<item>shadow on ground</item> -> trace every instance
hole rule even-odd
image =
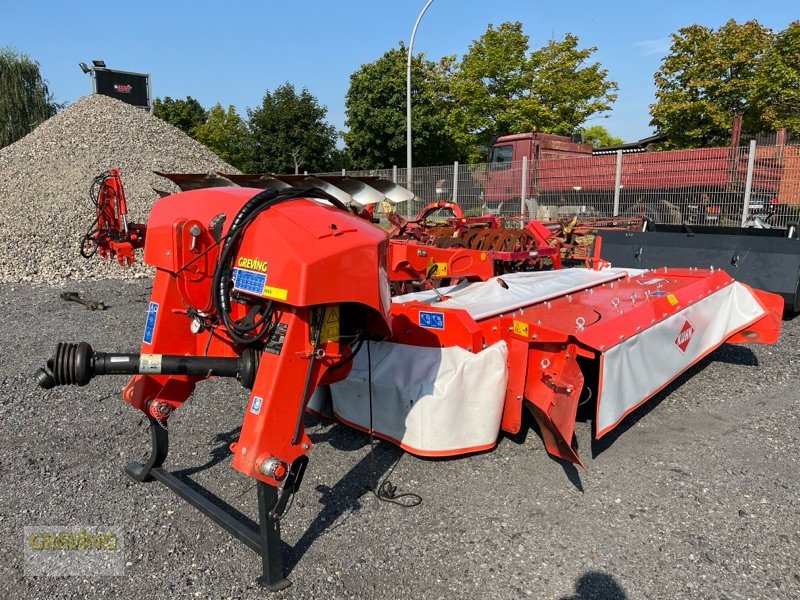
[[[575,584],[575,593],[571,595],[562,597],[558,600],[626,600],[627,596],[621,586],[613,576],[608,574],[596,571],[589,571],[581,575]]]

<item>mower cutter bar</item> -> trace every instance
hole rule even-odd
[[[547,451],[561,459],[581,463],[572,443],[576,411],[581,398],[596,402],[595,432],[598,439],[615,427],[628,413],[646,401],[684,371],[726,341],[774,343],[779,333],[782,302],[779,296],[751,288],[733,280],[723,271],[694,269],[602,270],[570,269],[559,271],[508,274],[483,282],[462,284],[432,292],[421,292],[395,298],[392,306],[394,343],[433,348],[457,347],[479,355],[500,342],[507,348],[508,381],[499,429],[515,434],[520,428],[522,405],[528,406],[539,424]],[[441,437],[433,435],[434,417],[423,418],[426,430],[416,437],[422,445],[411,444],[410,417],[398,409],[399,421],[406,426],[399,441],[404,448],[421,455],[457,455],[473,446],[463,437],[450,447],[437,446]],[[455,429],[468,427],[469,412],[457,408],[465,401],[460,395],[445,426]],[[387,381],[372,380],[373,390],[393,390],[392,374]],[[334,409],[349,401],[334,392]],[[445,400],[437,399],[436,410],[443,415]],[[464,426],[453,421],[464,413]]]

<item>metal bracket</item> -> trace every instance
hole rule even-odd
[[[260,556],[262,560],[262,573],[257,580],[258,584],[272,592],[283,590],[292,583],[284,577],[280,518],[290,494],[279,495],[278,488],[260,481],[257,484],[259,527],[254,529],[249,523],[232,515],[238,511],[210,492],[190,480],[192,487],[188,484],[185,477],[179,478],[173,473],[162,468],[169,449],[168,430],[150,416],[151,452],[145,463],[129,462],[124,469],[126,474],[139,483],[155,479],[174,492]],[[297,465],[299,473],[295,472],[290,493],[294,492],[299,484],[305,465]],[[201,494],[198,488],[206,494]]]

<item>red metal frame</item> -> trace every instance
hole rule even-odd
[[[441,199],[423,206],[413,220],[407,220],[397,213],[390,213],[388,218],[393,227],[389,234],[394,237],[399,234],[417,237],[424,234],[428,228],[426,219],[436,212],[443,211],[450,211],[453,216],[445,219],[448,224],[456,230],[458,236],[467,228],[475,225],[486,226],[494,229],[502,227],[502,218],[494,215],[487,215],[468,217],[464,215],[462,207],[458,204]]]
[[[394,282],[405,281],[420,281],[433,279],[440,280],[444,278],[457,280],[463,278],[485,281],[494,275],[494,265],[490,253],[462,248],[443,248],[426,245],[410,240],[392,240],[389,245],[388,264],[389,279]]]
[[[388,334],[388,280],[385,273],[387,238],[381,230],[347,212],[306,199],[298,199],[271,207],[249,227],[236,254],[235,264],[263,274],[267,284],[260,293],[242,296],[233,306],[233,319],[244,318],[252,303],[275,302],[275,325],[286,329],[279,337],[276,353],[262,352],[239,440],[234,447],[233,466],[249,476],[277,486],[281,479],[258,470],[266,459],[276,459],[284,471],[311,447],[299,416],[317,384],[345,378],[349,367],[328,370],[348,356],[350,345],[338,343],[340,327],[349,331],[368,330],[379,336]],[[222,212],[228,225],[243,204],[260,190],[230,187],[187,192],[158,200],[151,211],[144,260],[157,268],[150,302],[157,307],[148,341],[142,343],[142,354],[237,356],[241,348],[228,337],[223,326],[212,322],[196,333],[191,328],[197,312],[210,313],[211,278],[219,247],[207,225]],[[124,390],[123,399],[153,417],[166,417],[189,397],[200,378],[177,375],[134,375]],[[314,344],[313,316],[327,309],[333,310],[335,335]]]

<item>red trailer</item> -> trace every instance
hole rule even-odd
[[[573,138],[535,132],[498,136],[492,143],[484,185],[484,204],[489,210],[519,211],[521,195],[521,166],[524,158],[527,162],[526,196],[540,206],[553,207],[579,205],[592,208],[600,214],[611,214],[617,175],[618,152],[594,152],[591,146]],[[748,165],[748,153],[737,147],[710,148],[657,151],[624,151],[620,172],[620,213],[642,203],[668,202],[681,211],[683,220],[692,209],[712,215],[724,210],[732,217],[741,217]],[[800,204],[800,200],[787,165],[796,158],[798,148],[781,146],[776,148],[759,148],[755,154],[751,196],[758,202],[771,201],[784,204]]]

